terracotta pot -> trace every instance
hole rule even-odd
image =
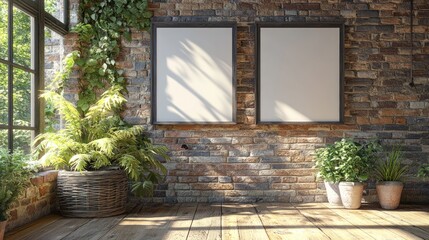
[[[342,206],[342,203],[339,189],[339,185],[338,183],[328,182],[325,181],[325,187],[328,200],[328,201],[331,205]]]
[[[0,221],[0,240],[3,240],[4,239],[5,229],[7,224],[7,220],[3,221]]]
[[[383,181],[378,183],[377,182],[376,189],[377,193],[381,207],[384,209],[395,209],[399,206],[401,197],[401,194],[404,186],[402,182],[396,181]]]
[[[363,191],[363,187],[364,187],[363,183],[359,182],[340,182],[339,185],[341,199],[343,204],[345,208],[352,209],[356,209],[360,208]]]

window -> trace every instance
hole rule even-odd
[[[44,115],[39,108],[40,105],[37,94],[39,89],[43,89],[44,83],[44,63],[39,61],[44,59],[44,43],[45,37],[43,31],[45,28],[63,35],[67,33],[67,19],[57,20],[63,16],[68,16],[67,1],[61,3],[57,0],[34,1],[28,0],[0,0],[0,146],[12,150],[20,149],[27,153],[30,152],[31,141],[39,131],[41,124],[40,118]],[[49,13],[56,14],[53,16]],[[52,32],[49,36],[53,36]]]

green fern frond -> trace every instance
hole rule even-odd
[[[44,91],[41,97],[53,104],[53,105],[58,111],[61,116],[65,119],[67,123],[66,127],[70,127],[75,130],[80,130],[81,125],[80,124],[80,115],[77,109],[72,103],[68,101],[61,95],[53,91]]]
[[[88,143],[89,146],[105,154],[105,155],[110,157],[113,156],[113,151],[115,150],[116,146],[116,140],[111,138],[105,137],[106,138],[102,138],[94,140]]]
[[[114,112],[120,109],[127,101],[126,99],[121,92],[123,89],[119,86],[112,86],[111,88],[102,94],[100,100],[97,101],[96,104],[92,105],[89,109],[86,115],[89,119],[96,117],[101,117],[110,115]]]
[[[76,171],[84,171],[88,164],[91,160],[92,156],[89,154],[77,154],[72,157],[71,156],[70,162],[72,169]]]
[[[141,167],[140,169],[141,164],[139,160],[133,156],[128,154],[123,154],[119,159],[118,161],[120,166],[124,168],[128,175],[132,180],[136,181],[140,180],[141,172]]]
[[[154,185],[152,181],[146,180],[147,181],[139,182],[134,182],[132,185],[131,190],[135,195],[140,196],[146,196],[150,197],[153,196]]]
[[[103,167],[106,167],[111,165],[111,162],[109,158],[104,154],[97,152],[91,152],[91,155],[93,155],[95,160],[94,161],[92,165],[93,165],[94,169],[99,169]]]

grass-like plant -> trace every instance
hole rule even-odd
[[[429,164],[424,164],[419,167],[417,176],[421,178],[425,178],[429,177]]]
[[[376,168],[376,174],[377,180],[382,181],[400,181],[404,174],[407,172],[408,168],[407,166],[402,166],[401,164],[402,152],[399,147],[395,147],[389,154],[386,160],[381,162]]]
[[[88,112],[84,113],[79,112],[76,106],[55,91],[46,91],[42,96],[47,102],[51,102],[64,120],[66,121],[65,128],[53,133],[43,133],[36,138],[34,144],[34,152],[44,166],[52,166],[58,169],[77,171],[91,171],[113,166],[117,166],[125,170],[133,184],[132,191],[138,195],[151,195],[154,184],[161,180],[166,171],[165,167],[159,162],[158,158],[168,159],[166,146],[154,146],[144,134],[144,129],[139,126],[129,126],[121,120],[119,112],[126,101],[122,93],[122,88],[116,85],[104,92],[96,103],[89,108]]]
[[[31,174],[31,170],[27,164],[28,160],[28,156],[24,154],[20,151],[16,151],[12,154],[9,154],[8,150],[4,148],[0,148],[0,221],[7,220],[7,211],[11,205],[18,197],[29,183],[29,181]]]

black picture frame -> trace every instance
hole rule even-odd
[[[151,123],[154,125],[171,125],[214,124],[218,125],[229,124],[235,124],[237,111],[236,110],[236,85],[237,87],[236,78],[236,39],[237,27],[235,22],[152,22],[151,61],[152,64],[151,69],[152,84],[151,91],[152,98],[151,105]],[[231,62],[232,66],[231,84],[232,91],[231,94],[231,107],[229,115],[230,115],[230,119],[226,121],[197,121],[191,120],[187,121],[183,121],[160,119],[158,111],[160,107],[159,103],[158,84],[159,86],[158,79],[160,78],[160,74],[158,71],[158,66],[157,62],[158,58],[158,36],[157,29],[187,29],[200,28],[204,29],[225,28],[231,29],[232,32],[230,41],[231,47]]]
[[[259,124],[344,124],[344,28],[345,30],[344,22],[272,22],[257,22],[255,25],[255,47],[256,63],[257,67],[256,72],[256,86],[255,90],[256,104],[256,123]],[[339,59],[338,74],[339,77],[338,82],[338,94],[339,92],[338,101],[338,119],[334,120],[324,121],[314,120],[316,121],[301,121],[265,120],[261,119],[261,85],[263,84],[261,80],[261,30],[265,28],[334,28],[338,29],[339,51],[338,61]]]

